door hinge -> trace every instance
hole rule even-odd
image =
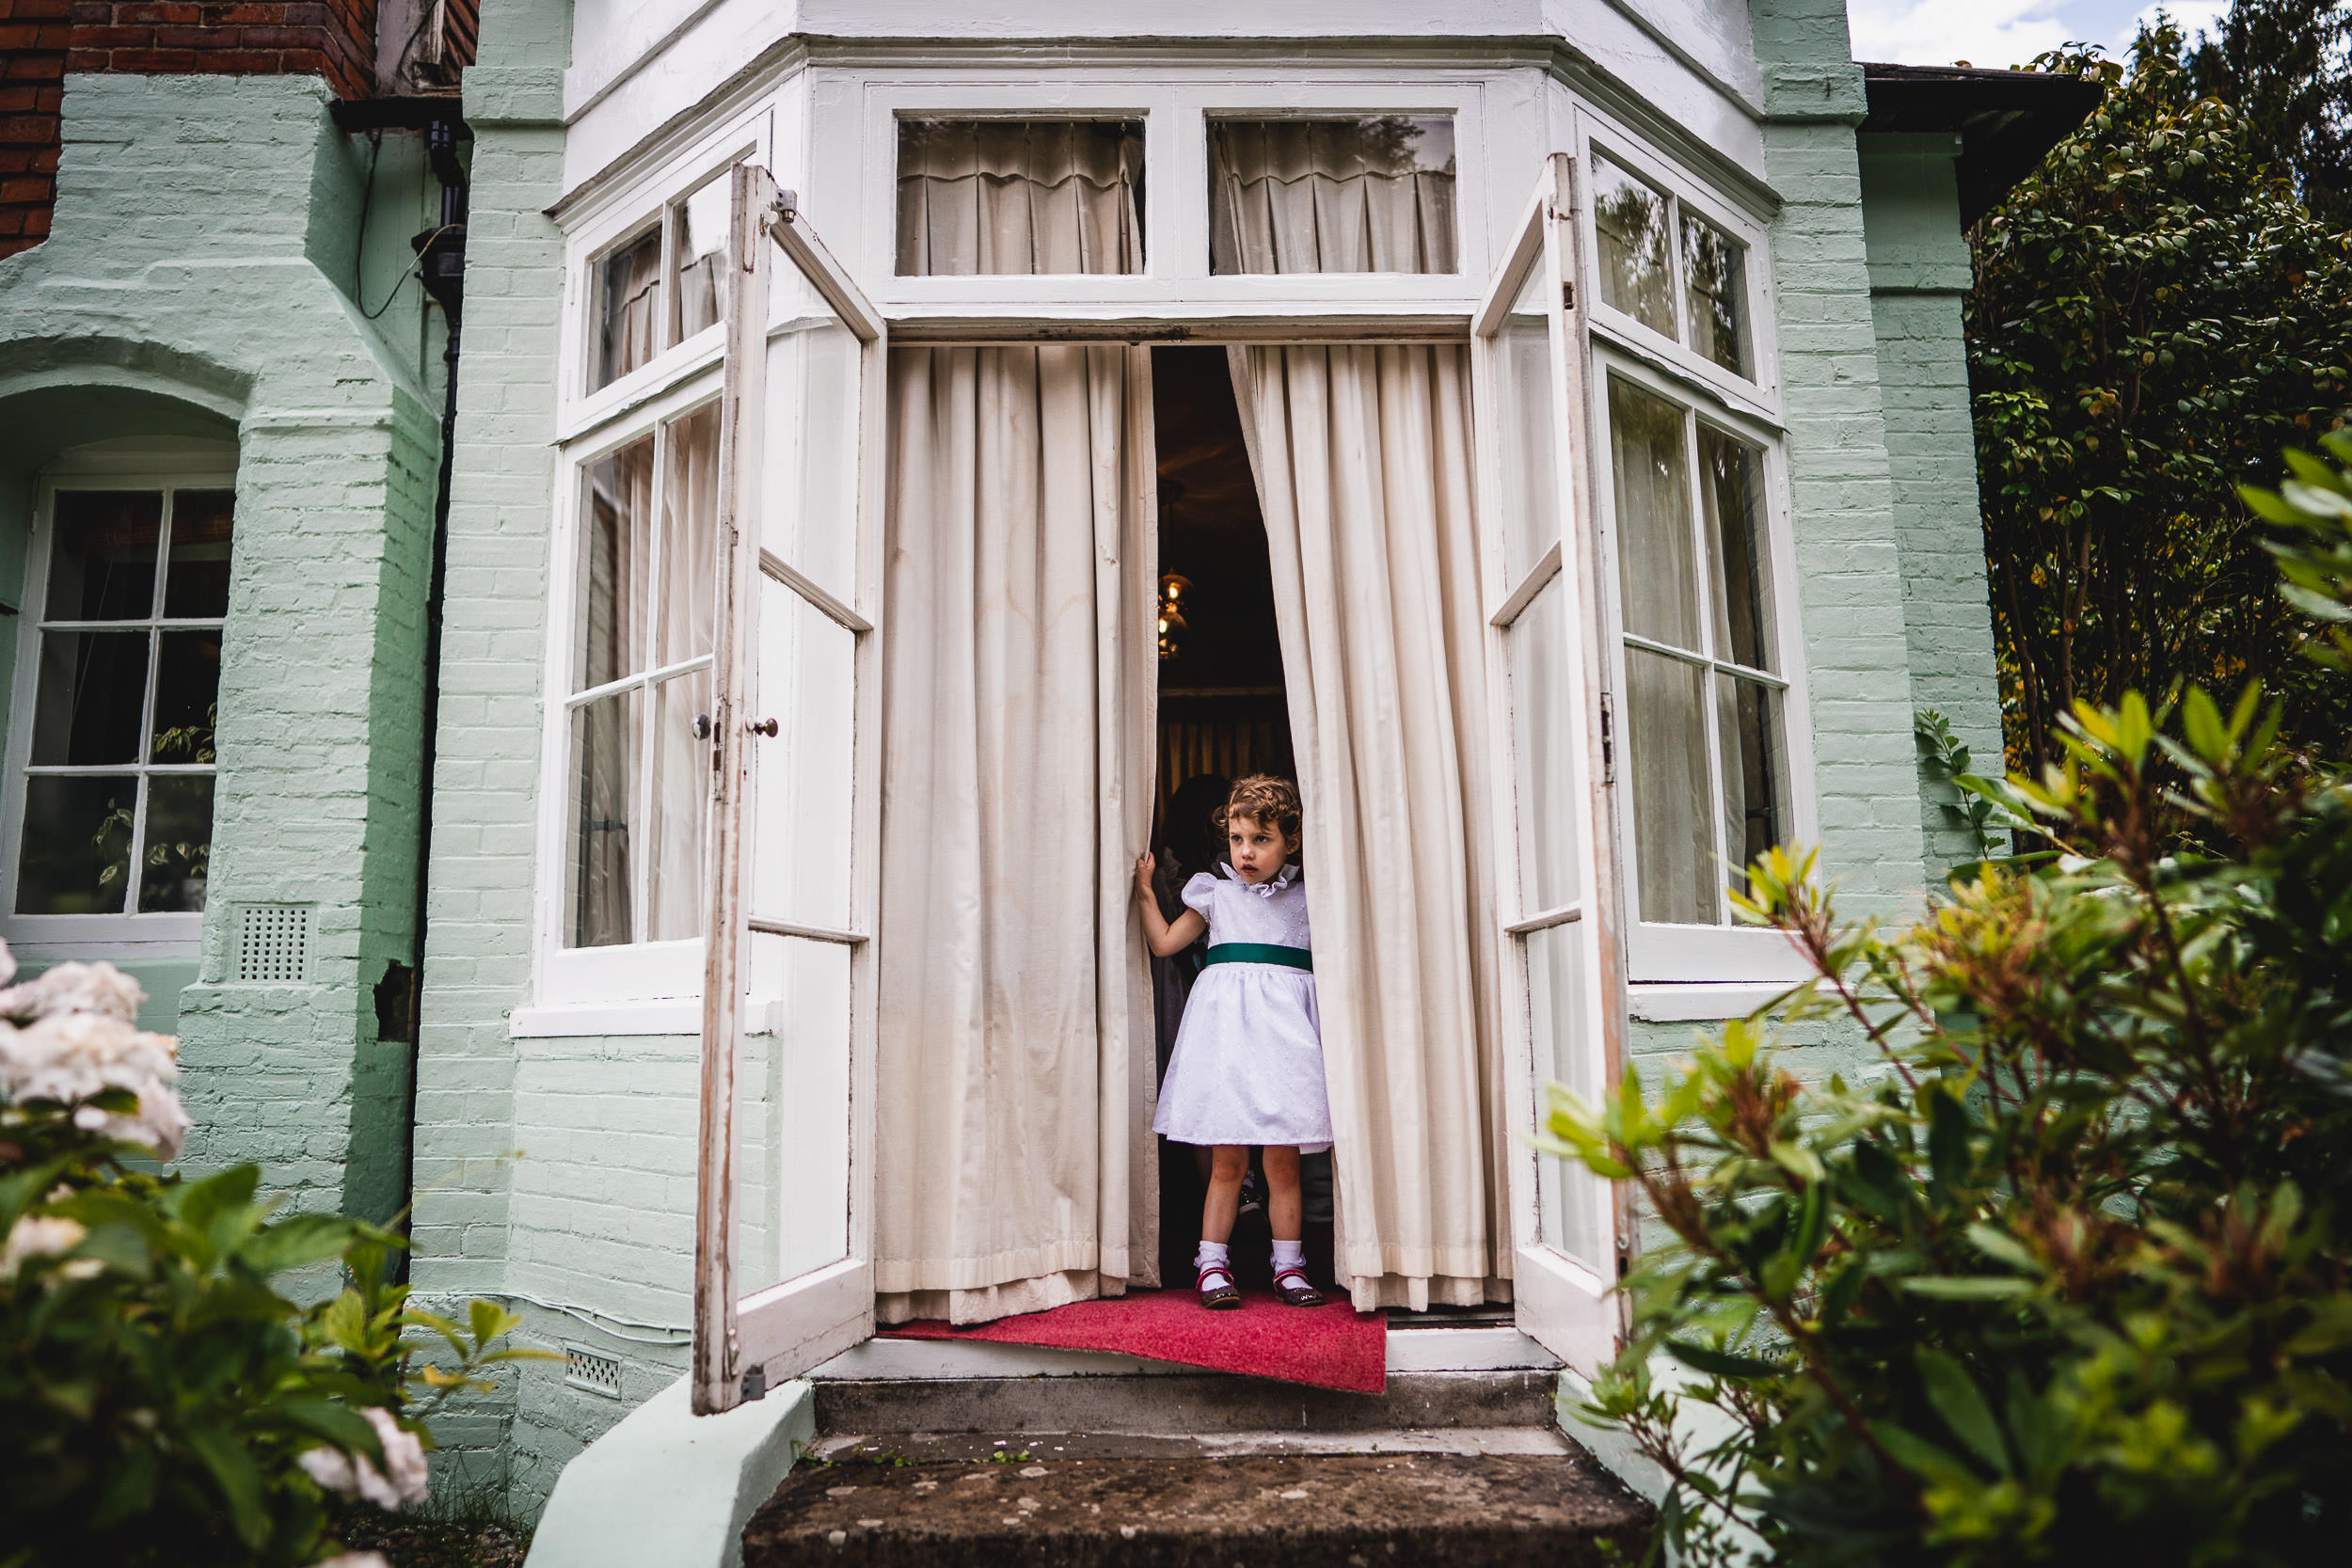
[[[763,1366],[756,1366],[742,1373],[740,1389],[743,1402],[750,1402],[763,1401],[768,1388]]]
[[[1573,311],[1576,308],[1575,288],[1574,282],[1570,281],[1562,284],[1564,310]]]
[[[1612,692],[1604,690],[1599,695],[1600,740],[1601,745],[1603,784],[1614,784],[1613,704]]]

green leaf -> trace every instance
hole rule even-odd
[[[1929,1401],[1947,1428],[1981,1460],[2005,1474],[2011,1470],[2010,1459],[1998,1423],[1988,1402],[1961,1363],[1947,1353],[1931,1347],[1915,1352],[1914,1364]]]
[[[1959,1301],[1981,1301],[2007,1299],[2028,1294],[2034,1288],[2032,1281],[2014,1277],[1915,1275],[1900,1279],[1900,1286],[1906,1292],[1932,1299]]]
[[[212,1426],[190,1429],[185,1434],[186,1445],[213,1477],[228,1505],[232,1527],[246,1544],[258,1550],[269,1540],[271,1524],[263,1504],[264,1481],[260,1468],[247,1446],[234,1436]]]

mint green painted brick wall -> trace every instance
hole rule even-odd
[[[388,1216],[401,1199],[407,1048],[376,1041],[372,990],[389,959],[409,956],[421,680],[421,610],[438,435],[426,367],[432,326],[414,289],[384,304],[401,270],[383,256],[424,209],[428,187],[413,150],[378,161],[365,261],[358,230],[366,165],[328,119],[326,88],[307,77],[69,76],[56,229],[47,243],[0,264],[0,403],[10,430],[0,467],[18,578],[30,471],[58,448],[100,436],[229,430],[238,442],[237,528],[224,649],[211,894],[199,958],[137,967],[181,1036],[185,1096],[197,1125],[186,1162],[198,1169],[249,1158],[297,1205]],[[225,967],[239,903],[302,902],[313,907],[310,980],[301,986],[236,986]],[[363,321],[348,295],[364,270],[380,320]]]

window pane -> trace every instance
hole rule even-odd
[[[1626,652],[1628,727],[1635,829],[1640,919],[1652,922],[1716,925],[1721,919],[1718,891],[1725,879],[1719,871],[1712,809],[1705,701],[1706,672],[1698,667],[1630,647]]]
[[[572,714],[570,832],[566,869],[567,944],[583,948],[633,942],[630,825],[642,691],[633,689],[583,705]]]
[[[149,779],[138,910],[143,912],[199,912],[205,908],[212,831],[215,777],[204,775],[157,775]]]
[[[1756,683],[1719,674],[1717,680],[1725,821],[1728,827],[1727,883],[1744,888],[1746,868],[1764,852],[1788,839],[1788,781],[1781,735],[1782,694]]]
[[[1450,274],[1456,271],[1454,138],[1452,119],[1381,116],[1342,119],[1212,119],[1209,130],[1212,272],[1217,274],[1329,273]]]
[[[1143,124],[1139,121],[907,119],[898,125],[897,272],[902,276],[1130,274],[1142,272]]]
[[[650,230],[604,258],[596,267],[598,297],[598,346],[592,389],[607,385],[649,361],[660,350],[660,239],[659,229]]]
[[[768,917],[837,929],[848,926],[850,915],[855,679],[855,637],[786,586],[761,577],[755,720],[777,719],[779,736],[754,740],[754,847],[750,892],[753,911]]]
[[[1496,338],[1497,370],[1504,406],[1502,412],[1502,512],[1506,582],[1516,584],[1561,535],[1555,442],[1558,415],[1553,399],[1548,319],[1539,293],[1549,285],[1551,276],[1539,259]]]
[[[821,298],[812,297],[798,327],[773,338],[769,350],[761,545],[846,603],[855,602],[856,533],[863,347]]]
[[[1604,1087],[1585,1037],[1582,990],[1585,984],[1581,926],[1569,923],[1529,933],[1523,940],[1528,973],[1532,1039],[1537,1080],[1567,1085],[1592,1102]],[[1540,1217],[1545,1242],[1610,1278],[1614,1264],[1604,1265],[1596,1178],[1573,1163],[1542,1156],[1538,1164]]]
[[[1692,348],[1720,366],[1742,376],[1751,374],[1743,244],[1685,209],[1681,221],[1685,302]]]
[[[137,784],[135,775],[28,776],[15,908],[19,914],[116,913],[124,910]]]
[[[641,670],[644,657],[643,623],[648,591],[644,578],[650,563],[654,440],[648,436],[590,467],[579,576],[574,690],[588,689]]]
[[[676,293],[678,314],[677,338],[680,341],[718,323],[724,314],[729,272],[725,264],[733,185],[729,176],[723,175],[709,182],[689,196],[677,210],[675,246],[678,273]]]
[[[1776,668],[1768,585],[1767,515],[1764,503],[1762,453],[1756,449],[1701,422],[1698,435],[1702,479],[1701,493],[1709,550],[1715,626],[1715,656],[1756,669],[1772,671]]]
[[[148,759],[162,764],[213,764],[220,673],[222,638],[218,629],[162,633],[156,673],[157,692]]]
[[[1602,302],[1668,337],[1676,334],[1668,260],[1667,203],[1663,196],[1597,153],[1592,159],[1593,201],[1598,244],[1599,286]]]
[[[648,941],[690,938],[701,934],[705,904],[702,876],[703,842],[709,786],[711,748],[708,740],[695,736],[696,719],[711,713],[711,673],[706,669],[664,681],[655,688],[654,769],[650,800],[650,854],[645,868],[648,883]]]
[[[1546,585],[1504,633],[1510,681],[1523,916],[1562,907],[1581,895],[1574,832],[1578,778],[1567,710],[1567,605],[1573,578],[1564,573]]]
[[[1624,627],[1631,634],[1695,651],[1701,649],[1684,415],[1681,409],[1613,377],[1609,387],[1617,547]]]
[[[226,617],[229,596],[233,493],[226,490],[181,491],[174,494],[164,612],[167,618],[195,619]]]
[[[755,933],[750,939],[746,983],[752,1010],[741,1043],[735,1215],[736,1289],[743,1296],[847,1257],[849,1248],[851,951],[847,945]]]
[[[102,491],[62,490],[56,492],[45,617],[51,620],[143,620],[152,615],[155,568],[162,516],[162,494],[157,491]]]
[[[35,766],[85,766],[137,762],[144,750],[142,730],[150,634],[144,630],[134,632],[52,631],[42,634],[31,759]]]
[[[672,423],[662,508],[662,615],[657,668],[712,652],[714,596],[718,572],[717,526],[721,407],[713,403]]]

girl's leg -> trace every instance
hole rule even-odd
[[[1244,1146],[1216,1146],[1211,1152],[1211,1168],[1201,1227],[1202,1241],[1221,1246],[1229,1243],[1236,1217],[1242,1180],[1248,1168],[1248,1148]],[[1294,1149],[1294,1188],[1296,1180]]]
[[[1296,1147],[1266,1146],[1263,1150],[1263,1165],[1268,1188],[1268,1218],[1275,1240],[1298,1243],[1303,1237],[1303,1204],[1300,1176],[1300,1152]]]

